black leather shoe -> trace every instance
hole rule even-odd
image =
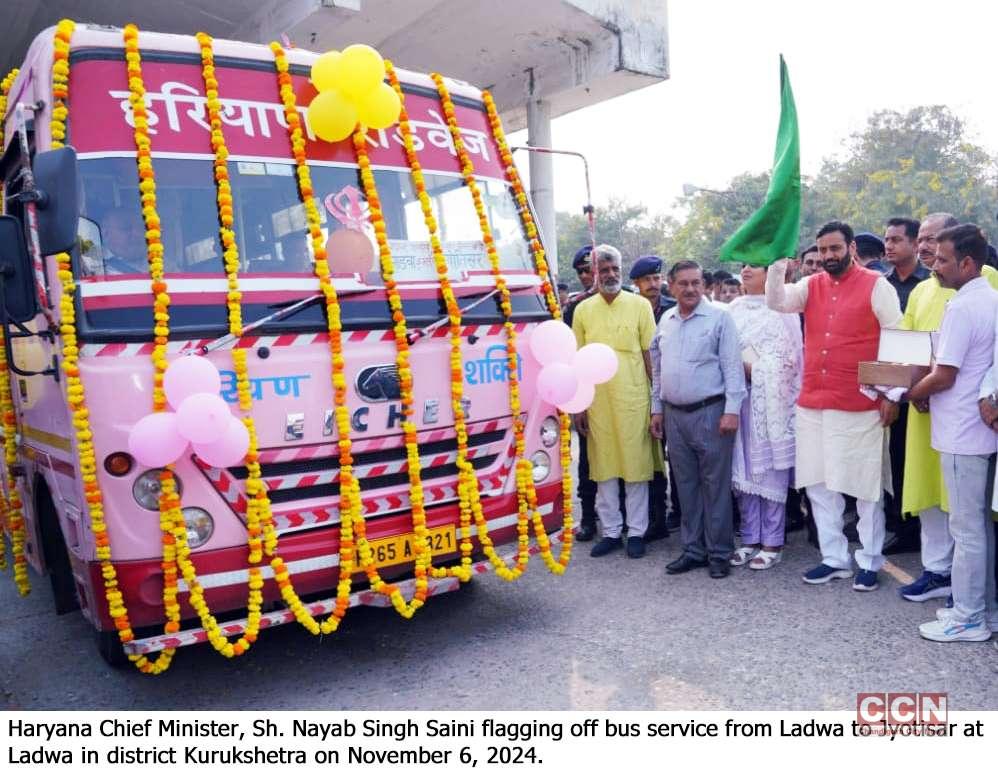
[[[645,543],[645,538],[636,536],[632,537],[628,537],[626,545],[626,553],[628,557],[636,559],[644,556],[646,552]]]
[[[916,552],[920,550],[920,535],[916,532],[905,532],[907,533],[896,534],[886,541],[882,551],[884,555],[891,555],[910,552]]]
[[[588,542],[594,539],[596,532],[595,526],[583,523],[578,529],[575,534],[575,540],[579,542]]]
[[[668,575],[685,573],[695,568],[704,567],[708,565],[707,560],[698,560],[686,554],[683,554],[673,561],[666,565],[666,571]]]
[[[591,557],[602,557],[622,547],[623,545],[622,539],[618,537],[614,538],[604,537],[594,545],[590,552]]]
[[[711,559],[709,562],[709,576],[713,579],[720,579],[728,576],[730,572],[730,563],[725,560],[721,560]]]
[[[666,538],[668,538],[670,532],[663,519],[650,524],[643,537],[646,542],[654,541]]]

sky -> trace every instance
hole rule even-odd
[[[722,190],[737,173],[767,171],[772,163],[779,110],[779,54],[786,58],[799,116],[802,174],[816,175],[824,158],[839,153],[850,133],[863,129],[869,115],[880,108],[904,111],[917,105],[944,104],[966,121],[971,139],[993,152],[998,150],[998,104],[993,85],[998,56],[998,4],[953,0],[943,3],[920,0],[797,0],[755,0],[668,0],[670,79],[552,121],[553,146],[583,152],[589,163],[596,206],[616,195],[646,205],[651,212],[671,211],[685,183]],[[584,203],[584,182],[579,161],[555,159],[556,209],[579,213]],[[524,142],[526,133],[517,133],[513,140]]]

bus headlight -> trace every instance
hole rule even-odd
[[[533,482],[538,483],[544,481],[550,473],[551,465],[550,457],[543,451],[537,451],[532,455],[530,459],[532,466],[532,470]]]
[[[163,469],[153,469],[145,472],[138,477],[133,484],[133,497],[141,507],[150,511],[159,511],[159,498],[162,488],[160,478]],[[183,489],[182,481],[174,472],[174,479],[178,496],[182,495]]]
[[[211,538],[214,528],[214,520],[206,510],[195,507],[184,507],[182,511],[187,531],[187,538],[188,546],[192,549],[202,546]]]
[[[548,416],[543,421],[540,428],[540,438],[544,447],[549,448],[555,445],[559,441],[560,425],[557,419],[552,416]]]

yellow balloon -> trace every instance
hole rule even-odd
[[[371,129],[386,129],[398,121],[401,108],[401,103],[393,87],[385,83],[381,83],[377,88],[365,96],[358,106],[359,121]]]
[[[363,44],[354,44],[344,49],[333,65],[334,79],[334,87],[344,95],[359,102],[365,95],[374,90],[385,78],[385,70],[384,61],[379,53],[371,47]]]
[[[348,100],[336,91],[322,91],[310,103],[307,113],[308,123],[312,130],[320,139],[330,142],[337,142],[346,138],[352,133],[357,123],[357,111],[353,103]]]
[[[322,91],[334,88],[335,77],[334,72],[334,65],[340,56],[340,52],[333,50],[322,54],[316,59],[311,68],[310,78],[313,84],[318,91]]]

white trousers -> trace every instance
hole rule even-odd
[[[845,502],[843,494],[828,489],[823,482],[806,487],[806,491],[812,505],[823,563],[833,568],[850,569],[851,565],[848,549],[848,541],[843,533]],[[879,571],[885,561],[882,552],[885,536],[885,517],[882,499],[877,501],[856,500],[859,518],[857,530],[861,546],[855,553],[855,560],[861,569]]]
[[[994,557],[994,535],[990,517],[990,486],[989,455],[962,455],[942,453],[940,457],[944,481],[950,496],[950,530],[955,544],[951,577],[954,616],[959,623],[976,622],[992,614],[995,608]]]
[[[609,538],[620,538],[623,527],[623,516],[620,512],[618,482],[617,478],[597,482],[596,510],[602,526],[602,536]],[[625,498],[629,537],[643,537],[648,527],[648,504],[649,482],[625,482]]]
[[[953,559],[954,544],[949,527],[949,515],[939,507],[935,506],[924,510],[919,513],[921,541],[921,557],[923,568],[928,571],[945,576],[950,576]]]

